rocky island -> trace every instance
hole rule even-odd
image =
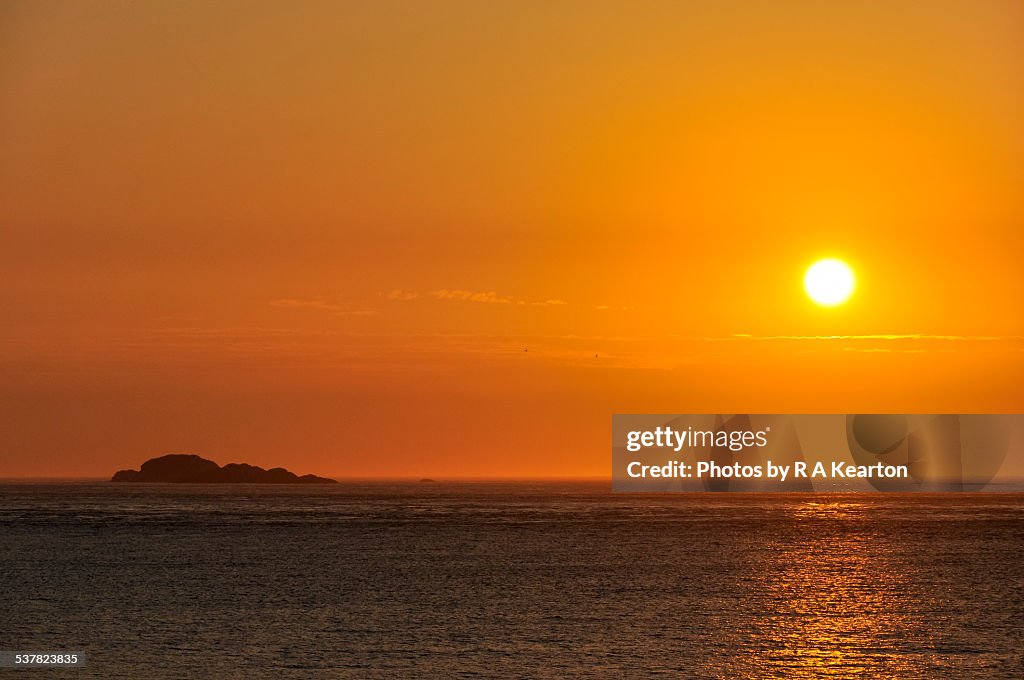
[[[336,480],[310,474],[299,476],[281,467],[276,467],[268,470],[257,466],[233,463],[221,466],[214,462],[196,455],[186,454],[170,454],[145,461],[139,470],[121,470],[113,475],[111,482],[154,483],[198,483],[279,484],[336,484]]]

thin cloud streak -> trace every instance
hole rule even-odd
[[[786,335],[756,336],[749,334],[734,334],[733,336],[720,338],[705,338],[709,340],[891,340],[928,340],[951,341],[1008,341],[1024,339],[1024,336],[1014,335],[999,336],[918,334],[877,334],[855,335]]]
[[[490,304],[525,306],[559,306],[568,304],[563,300],[555,298],[540,301],[531,301],[510,296],[504,296],[492,291],[477,292],[459,289],[439,289],[425,292],[407,291],[395,289],[389,292],[381,294],[385,299],[396,301],[408,301],[420,299],[430,299],[446,301],[457,301]]]
[[[296,309],[305,309],[326,311],[336,315],[369,315],[377,313],[373,310],[357,307],[350,304],[338,303],[331,303],[320,298],[310,299],[282,298],[269,301],[269,305],[273,307]]]

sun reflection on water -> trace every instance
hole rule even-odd
[[[906,563],[890,543],[864,527],[870,507],[857,501],[799,502],[785,508],[795,530],[785,540],[765,545],[751,582],[752,600],[757,608],[746,650],[747,660],[758,673],[793,678],[906,676],[923,678],[927,660],[904,642],[906,630],[920,628],[910,594],[913,578]]]

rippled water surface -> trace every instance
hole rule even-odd
[[[86,484],[0,484],[0,650],[84,650],[89,663],[80,670],[5,672],[23,677],[132,678],[195,677],[643,677],[658,673],[676,677],[787,677],[1020,678],[1024,672],[1024,498],[1021,494],[879,495],[614,495],[601,483],[344,484],[329,488]]]

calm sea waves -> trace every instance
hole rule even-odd
[[[85,651],[87,666],[72,670],[0,670],[16,677],[136,678],[527,677],[788,677],[1020,678],[1024,669],[1024,494],[881,495],[770,494],[612,495],[607,483],[343,484],[332,488],[67,484],[0,484],[0,650]]]

